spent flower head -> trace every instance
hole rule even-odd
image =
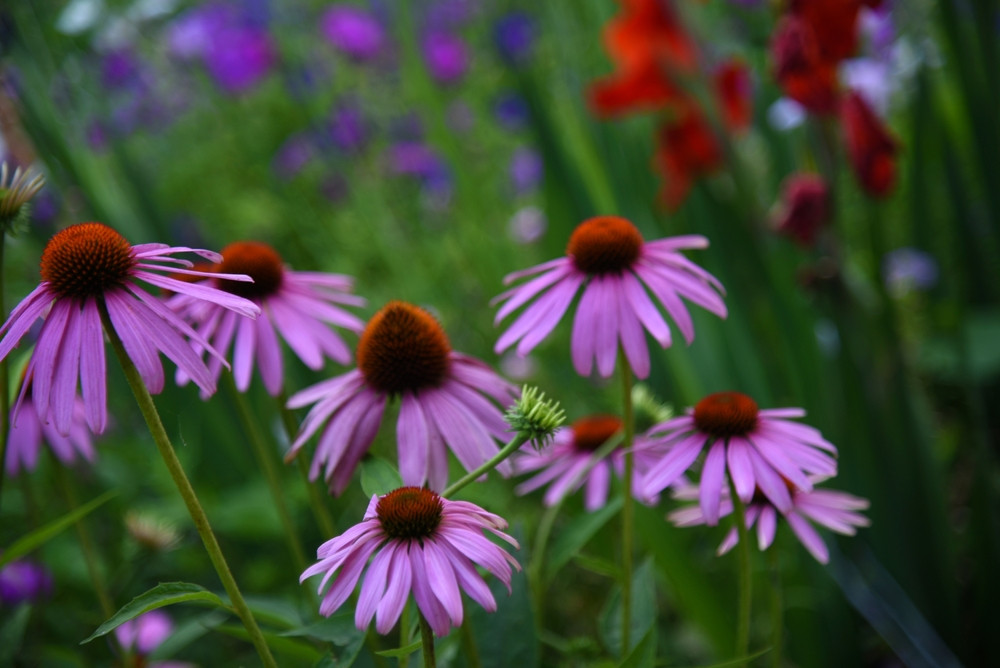
[[[28,203],[45,183],[44,175],[37,174],[32,177],[28,171],[16,168],[11,175],[7,162],[3,162],[0,166],[0,228],[4,233],[15,231],[26,223],[29,210]]]
[[[645,383],[637,383],[632,387],[631,394],[637,433],[645,431],[654,425],[669,421],[674,415],[674,409],[668,404],[661,402]]]
[[[546,399],[545,394],[536,387],[525,385],[522,389],[521,395],[505,413],[505,419],[512,429],[528,439],[536,449],[541,449],[551,440],[556,431],[564,422],[566,416],[558,401]]]

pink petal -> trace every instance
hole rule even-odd
[[[748,503],[752,499],[756,485],[751,461],[747,450],[751,446],[741,437],[732,437],[729,441],[727,451],[727,459],[729,475],[733,482],[738,496],[744,503]]]
[[[700,504],[704,513],[707,526],[714,526],[718,523],[719,515],[719,506],[725,474],[725,444],[720,440],[716,440],[709,450],[704,463],[699,485],[700,493]]]
[[[829,562],[829,554],[828,549],[822,539],[812,526],[804,519],[795,513],[791,513],[786,516],[786,520],[800,541],[806,548],[820,563],[825,564]]]
[[[272,396],[278,396],[283,386],[283,369],[282,350],[269,316],[263,313],[253,322],[256,326],[257,348],[256,353],[258,368],[267,391]]]
[[[397,434],[399,470],[404,485],[422,486],[427,478],[429,432],[427,422],[419,401],[409,391],[402,394],[397,424]]]
[[[106,377],[106,364],[103,331],[96,303],[86,302],[81,313],[81,376],[82,394],[86,412],[86,420],[93,432],[99,434],[105,430],[107,422]]]
[[[393,552],[389,567],[386,590],[376,612],[376,630],[381,634],[388,634],[401,615],[411,589],[412,577],[410,561],[405,548],[399,545]]]

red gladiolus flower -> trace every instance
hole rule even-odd
[[[857,48],[857,19],[862,6],[876,7],[881,4],[881,0],[790,0],[790,12],[799,17],[808,24],[815,34],[821,57],[824,61],[835,63],[852,55]]]
[[[610,22],[605,30],[604,41],[609,54],[621,67],[630,68],[651,60],[658,61],[668,69],[692,72],[696,69],[697,51],[694,42],[688,36],[669,3],[662,0],[623,0],[623,12]]]
[[[782,198],[783,202],[781,213],[776,220],[776,231],[795,240],[802,247],[811,247],[814,243],[819,230],[829,222],[831,212],[829,190],[824,180],[816,174],[796,174],[789,177],[784,184]]]
[[[712,173],[722,166],[722,153],[715,135],[699,107],[685,104],[676,118],[661,126],[657,133],[657,147],[653,162],[666,180],[660,195],[670,209],[674,209],[682,203],[696,177]]]
[[[887,196],[895,184],[896,176],[896,166],[895,155],[898,150],[897,142],[892,138],[879,118],[860,94],[852,91],[845,98],[841,107],[841,120],[843,125],[848,157],[859,183],[870,194],[878,197]]]
[[[736,59],[730,59],[717,68],[714,76],[715,80],[715,91],[720,104],[721,117],[727,128],[734,132],[741,132],[746,130],[751,123],[753,110],[750,75],[746,64]]]
[[[822,56],[816,32],[807,22],[795,15],[788,15],[781,19],[772,38],[771,47],[775,76],[786,95],[813,113],[830,115],[836,111],[838,98],[836,70],[836,61],[825,60]]]
[[[589,92],[590,106],[598,115],[605,118],[640,111],[656,111],[661,110],[676,102],[683,94],[671,80],[664,76],[658,63],[652,60],[648,60],[629,69],[619,70],[612,75],[593,84]]]

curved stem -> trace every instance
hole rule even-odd
[[[738,601],[738,615],[735,652],[737,658],[746,657],[749,652],[749,640],[752,599],[752,583],[749,538],[745,520],[745,506],[737,494],[733,483],[730,478],[729,485],[734,508],[734,520],[736,524],[738,539],[737,543],[739,592]],[[745,662],[739,665],[746,665]]]
[[[634,456],[632,452],[634,421],[631,392],[632,388],[632,378],[631,369],[623,351],[619,350],[619,363],[621,368],[623,399],[623,415],[624,481],[624,492],[622,517],[622,657],[628,656],[630,648],[633,558],[634,512],[633,494]]]
[[[783,605],[779,557],[777,548],[773,544],[769,552],[769,562],[771,574],[771,621],[772,625],[771,646],[771,663],[774,668],[780,668],[783,636]]]
[[[168,437],[152,398],[137,369],[125,350],[121,340],[114,328],[103,300],[99,299],[98,306],[104,329],[117,356],[159,452],[185,504],[208,554],[237,614],[243,623],[264,665],[269,668],[278,668],[258,625],[242,595],[230,570],[206,515]]]
[[[300,456],[296,457],[298,470],[308,493],[309,502],[315,518],[325,538],[330,538],[336,535],[335,524],[317,486],[309,478],[308,464],[304,458]],[[279,406],[279,411],[289,444],[294,441],[298,428],[298,424],[294,414],[287,407],[287,397],[283,390],[277,398]]]
[[[236,386],[232,374],[227,372],[223,374],[226,388],[235,402],[243,427],[265,476],[270,492],[284,530],[288,544],[296,565],[300,572],[307,568],[307,561],[299,538],[286,505],[279,474],[273,460],[273,452],[262,436],[263,429],[256,423],[246,397]]]
[[[433,632],[423,614],[418,610],[423,651],[423,660],[424,668],[436,668],[436,661]]]
[[[481,476],[493,470],[529,439],[527,436],[518,433],[515,437],[502,448],[495,456],[473,471],[467,474],[446,489],[441,496],[446,498],[451,496]]]

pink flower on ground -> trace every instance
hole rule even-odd
[[[624,450],[617,448],[607,457],[599,461],[573,485],[572,483],[589,464],[594,452],[622,430],[623,424],[619,417],[608,415],[592,415],[577,420],[569,427],[559,428],[549,445],[539,451],[527,444],[514,458],[514,474],[538,473],[516,487],[516,494],[523,495],[549,484],[543,499],[545,506],[552,506],[569,494],[585,486],[584,507],[589,511],[594,511],[605,505],[607,501],[612,472],[620,478],[624,473]],[[643,464],[637,463],[633,478],[633,489],[637,489]],[[652,450],[639,450],[641,456],[651,459]]]
[[[870,520],[857,512],[869,508],[869,500],[836,490],[816,489],[809,491],[793,489],[791,493],[791,507],[784,515],[761,493],[754,494],[745,511],[745,522],[747,529],[752,529],[756,522],[759,550],[766,550],[772,543],[775,535],[778,517],[783,517],[799,540],[820,563],[826,564],[830,556],[823,540],[809,522],[813,522],[840,534],[854,536],[858,527],[870,526]],[[668,516],[675,525],[684,527],[705,524],[706,518],[700,506],[690,506],[673,512]],[[726,553],[736,545],[739,539],[735,525],[727,534],[716,552],[720,555]],[[720,507],[721,517],[733,513],[733,505],[728,492],[724,489]],[[677,492],[675,496],[680,499],[694,500],[699,493],[696,487],[690,486]],[[818,483],[824,478],[811,476],[811,482]]]
[[[138,284],[137,279],[169,291],[211,301],[249,317],[257,317],[259,308],[247,300],[213,288],[193,284],[153,272],[190,273],[191,262],[169,256],[188,251],[214,262],[222,258],[210,251],[150,243],[133,246],[115,230],[100,223],[82,223],[68,227],[51,238],[43,252],[41,263],[42,283],[17,305],[0,330],[0,361],[6,357],[40,317],[46,318],[24,375],[32,379],[32,397],[39,420],[53,422],[61,434],[70,433],[79,376],[87,423],[95,434],[103,432],[107,423],[105,351],[100,314],[101,305],[106,308],[112,325],[151,393],[157,393],[163,389],[164,377],[158,353],[162,352],[209,394],[215,391],[215,380],[185,336],[217,356],[216,352],[186,323]],[[232,280],[251,280],[244,276],[226,276]],[[15,413],[22,404],[23,389]]]
[[[419,307],[393,300],[372,317],[362,334],[357,350],[357,369],[302,390],[291,397],[287,405],[294,409],[313,404],[286,459],[293,459],[312,435],[324,427],[310,469],[310,478],[317,478],[322,467],[332,492],[339,495],[347,486],[360,460],[378,432],[387,398],[400,398],[397,432],[399,468],[404,484],[418,486],[428,483],[433,490],[443,490],[448,480],[447,445],[467,470],[474,470],[498,452],[497,440],[505,441],[509,429],[497,404],[508,405],[516,394],[515,388],[477,359],[452,351],[447,337],[435,318]],[[511,472],[509,461],[497,468],[506,476]]]
[[[74,394],[70,426],[67,435],[60,434],[52,422],[43,422],[39,417],[32,400],[27,391],[16,418],[12,410],[5,465],[7,476],[16,476],[21,470],[34,471],[37,466],[39,457],[43,444],[47,444],[55,456],[65,465],[73,464],[79,456],[89,462],[93,462],[95,455],[91,433],[87,425],[83,401]]]
[[[314,575],[325,574],[317,591],[322,597],[319,613],[328,617],[343,604],[351,594],[368,564],[355,612],[355,626],[364,631],[374,617],[379,634],[388,634],[399,618],[411,590],[421,613],[437,636],[445,636],[453,626],[461,626],[463,618],[462,591],[488,611],[496,611],[495,599],[476,569],[477,565],[501,580],[511,592],[512,566],[520,571],[518,562],[498,545],[487,539],[482,533],[487,530],[518,549],[518,542],[502,531],[508,526],[505,520],[469,502],[447,500],[426,488],[402,487],[382,497],[373,496],[361,523],[321,545],[317,552],[318,562],[303,572],[300,582]]]
[[[536,277],[499,295],[493,302],[503,304],[494,321],[498,323],[522,306],[533,300],[501,336],[494,349],[499,354],[517,342],[516,353],[524,357],[556,327],[582,287],[583,291],[574,319],[571,344],[574,367],[581,376],[590,376],[595,360],[600,376],[608,377],[613,373],[620,344],[632,369],[639,378],[647,378],[651,366],[643,328],[663,347],[671,346],[671,331],[648,292],[652,294],[673,320],[689,344],[694,340],[694,326],[681,296],[723,318],[728,313],[720,295],[725,293],[719,281],[679,253],[679,249],[708,247],[707,239],[697,235],[681,236],[646,242],[632,223],[620,217],[602,216],[583,221],[573,233],[567,248],[567,256],[506,276],[505,285],[531,275]]]
[[[356,332],[363,330],[363,321],[337,305],[363,306],[366,300],[348,293],[354,281],[346,275],[311,272],[296,272],[287,268],[275,250],[264,243],[245,241],[231,244],[221,250],[222,262],[213,268],[223,274],[245,274],[253,278],[253,283],[236,282],[215,277],[205,282],[219,289],[250,300],[261,309],[261,315],[255,320],[244,318],[218,304],[183,295],[173,296],[167,303],[193,325],[198,333],[223,355],[233,346],[233,373],[237,388],[245,392],[249,387],[255,361],[269,395],[277,396],[283,388],[283,362],[279,334],[306,365],[315,371],[323,367],[324,355],[343,365],[351,361],[351,353],[341,336],[328,325],[334,325]],[[214,357],[208,361],[208,367],[216,382],[221,372],[223,361]]]
[[[836,474],[836,462],[833,456],[838,451],[813,428],[787,419],[805,416],[805,411],[799,408],[759,409],[753,399],[738,392],[723,392],[707,396],[686,414],[653,427],[647,433],[655,447],[668,447],[667,454],[647,470],[640,490],[651,497],[678,480],[692,465],[701,453],[707,449],[699,486],[699,498],[706,525],[717,525],[720,514],[720,500],[725,487],[727,471],[741,500],[748,504],[758,489],[781,513],[789,513],[793,506],[788,483],[806,492],[812,491],[812,484],[806,474],[832,476]]]

